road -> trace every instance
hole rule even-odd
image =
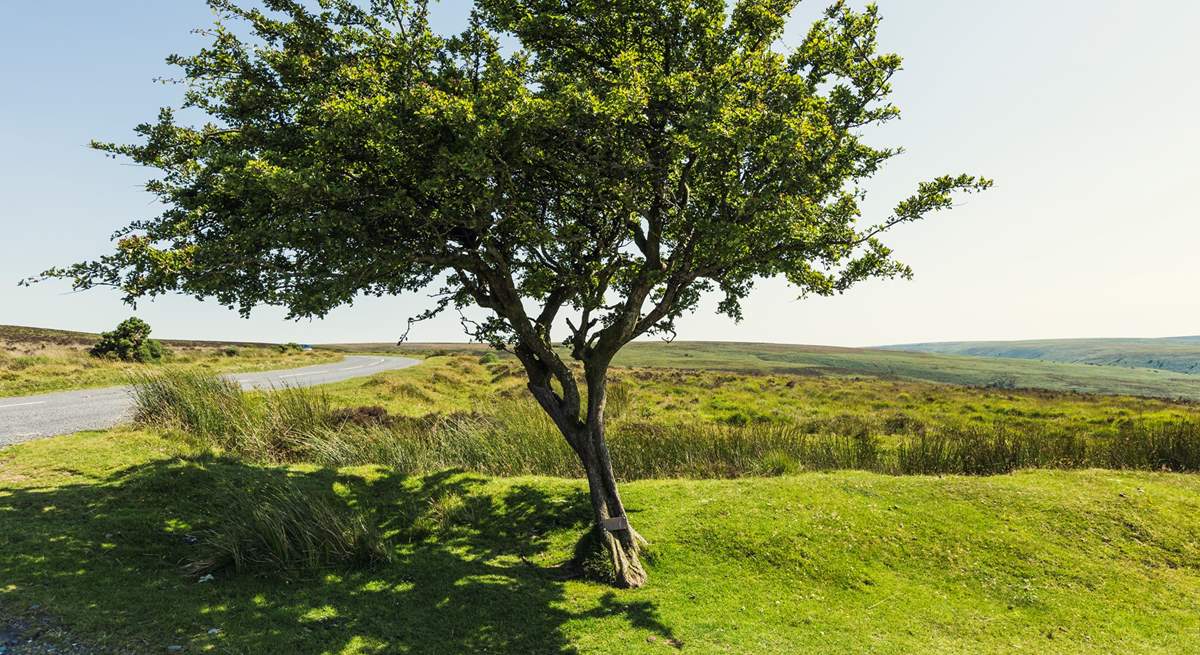
[[[59,392],[34,396],[0,398],[0,448],[24,441],[86,430],[108,428],[131,419],[133,404],[129,386]],[[314,386],[417,365],[420,360],[398,357],[368,356],[348,356],[339,362],[285,370],[228,374],[222,377],[237,382],[245,390]]]

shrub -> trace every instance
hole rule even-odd
[[[240,349],[235,346],[226,346],[221,349],[221,353],[225,356],[230,357],[237,357],[240,353]]]
[[[478,362],[481,364],[486,365],[498,363],[501,359],[493,352],[487,352],[479,358]]]
[[[319,493],[302,489],[292,482],[270,484],[259,490],[238,490],[217,506],[222,509],[210,518],[214,526],[201,536],[202,552],[186,565],[187,572],[199,575],[227,570],[238,572],[281,573],[309,571],[336,566],[361,567],[391,561],[392,553],[376,528],[364,514],[351,508],[330,492]]]
[[[146,323],[134,316],[120,323],[113,331],[102,333],[99,341],[88,352],[95,357],[107,357],[119,359],[123,361],[156,362],[162,359],[165,351],[159,341],[149,338],[152,328]]]
[[[303,350],[302,346],[298,343],[294,342],[290,342],[285,344],[281,344],[277,346],[277,350],[282,353],[295,352],[300,352]]]

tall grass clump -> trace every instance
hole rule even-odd
[[[184,370],[167,370],[161,373],[133,375],[132,390],[136,422],[181,430],[201,438],[210,438],[235,433],[242,427],[249,407],[246,397],[236,383],[210,374]]]
[[[1025,468],[1077,468],[1089,465],[1092,453],[1086,441],[1082,437],[1013,430],[1004,426],[978,426],[952,427],[934,433],[910,435],[898,441],[893,450],[893,466],[888,472],[903,474],[947,474],[990,475],[1006,473]]]
[[[309,440],[309,434],[326,430],[331,421],[332,411],[327,397],[319,392],[294,388],[285,388],[261,395],[245,394],[235,382],[208,374],[177,370],[135,377],[132,389],[135,405],[135,420],[140,423],[183,432],[198,446],[212,448],[253,461],[271,463],[298,461],[302,456],[302,444]]]
[[[1053,420],[927,420],[902,412],[848,412],[800,419],[739,424],[719,419],[669,420],[638,410],[637,389],[622,380],[611,387],[608,441],[619,478],[724,478],[791,474],[807,470],[857,469],[892,474],[994,475],[1030,468],[1104,468],[1185,471],[1200,471],[1200,421],[1193,419],[1127,420],[1081,427]],[[500,395],[482,412],[454,412],[414,417],[394,416],[378,405],[334,409],[328,397],[319,391],[288,388],[265,394],[244,394],[233,383],[194,373],[170,372],[140,378],[134,390],[139,421],[181,430],[193,441],[248,460],[263,463],[307,462],[331,467],[366,464],[384,465],[404,474],[423,474],[452,468],[499,476],[534,475],[577,477],[583,474],[576,455],[547,416],[529,397]]]
[[[1103,445],[1106,457],[1101,465],[1113,468],[1164,470],[1180,472],[1200,471],[1200,422],[1192,420],[1173,420],[1169,421],[1150,421],[1124,422],[1119,426],[1117,435],[1108,439]]]
[[[316,493],[287,482],[270,484],[261,489],[232,491],[210,519],[214,526],[201,536],[201,553],[185,565],[188,572],[199,575],[227,571],[238,573],[283,573],[308,572],[339,566],[357,568],[390,561],[392,552],[374,525],[365,514],[348,506],[330,492]]]

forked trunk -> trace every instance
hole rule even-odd
[[[587,476],[595,523],[594,529],[611,560],[615,584],[624,588],[635,588],[646,584],[647,574],[639,559],[640,548],[645,542],[631,525],[620,497],[605,438],[606,369],[587,371],[588,395],[588,408],[586,429],[574,436],[578,454]]]
[[[568,372],[560,371],[555,375],[563,385],[564,392],[561,398],[552,390],[550,369],[527,350],[518,349],[517,353],[530,377],[529,390],[551,418],[578,456],[587,476],[594,521],[593,529],[579,544],[581,548],[576,552],[577,564],[584,564],[596,547],[604,548],[611,563],[612,580],[618,587],[633,588],[645,585],[648,576],[639,559],[640,547],[646,543],[630,525],[618,488],[605,438],[605,411],[607,378],[607,361],[584,361],[588,395],[586,421],[581,421],[578,414],[580,398],[576,384]]]
[[[586,440],[580,457],[588,478],[589,491],[595,522],[594,528],[601,544],[607,552],[611,562],[615,585],[624,588],[635,588],[646,584],[647,575],[639,559],[640,548],[645,542],[630,523],[619,494],[603,436],[602,423],[599,430],[589,424],[588,435],[582,435]]]

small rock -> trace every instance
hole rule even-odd
[[[198,582],[203,583],[211,582],[215,580],[214,574],[207,574],[199,578]]]
[[[194,535],[186,534],[183,538],[183,542],[188,545],[195,545],[199,543],[199,538]]]
[[[213,636],[218,635],[223,631],[219,628],[212,628],[207,631],[208,635]]]
[[[184,650],[184,646],[180,645],[170,645],[165,648],[168,653],[182,653]]]

